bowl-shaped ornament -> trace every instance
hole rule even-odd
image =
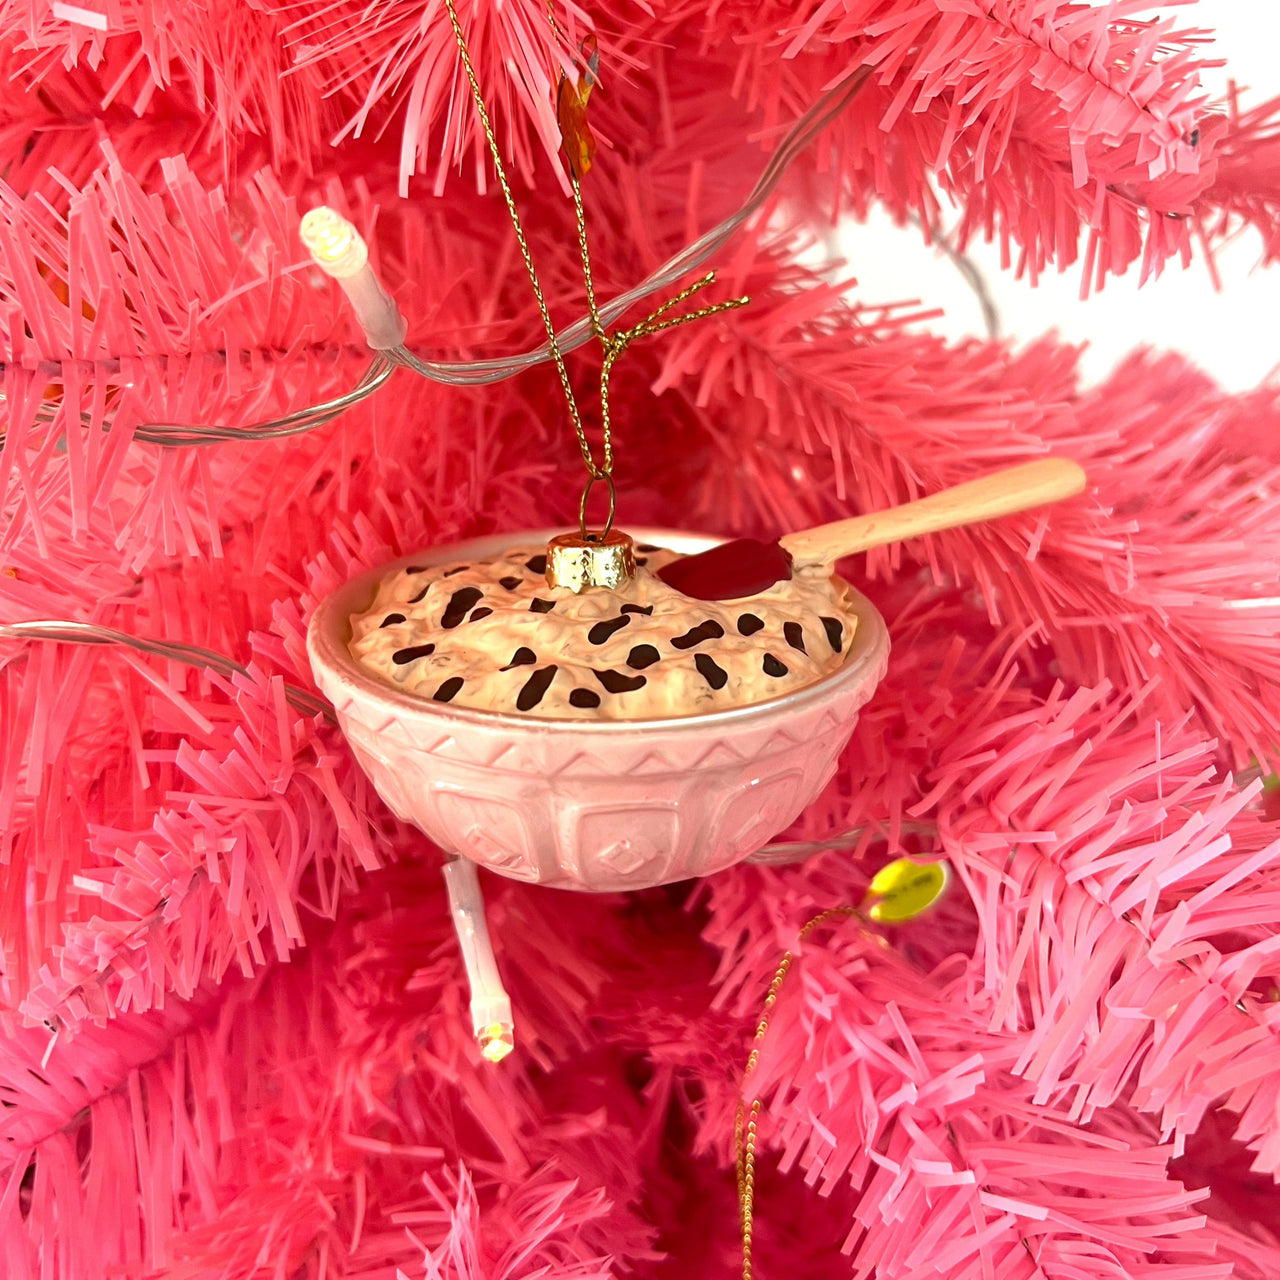
[[[669,719],[583,721],[551,719],[458,707],[405,693],[369,673],[350,653],[351,617],[369,608],[381,580],[396,566],[470,561],[549,538],[544,531],[517,533],[439,547],[356,577],[322,601],[311,619],[307,645],[314,674],[363,768],[395,815],[414,824],[441,846],[511,878],[561,888],[591,891],[631,890],[711,874],[749,857],[790,824],[825,787],[865,705],[885,673],[890,642],[882,619],[867,599],[850,591],[857,626],[842,663],[834,672],[794,692],[746,707]],[[687,555],[717,545],[713,537],[639,529],[635,536]]]

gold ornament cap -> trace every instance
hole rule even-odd
[[[563,587],[576,594],[593,587],[600,587],[616,590],[635,575],[635,552],[633,539],[621,530],[613,529],[603,533],[567,534],[556,537],[548,543],[546,578],[551,587]]]

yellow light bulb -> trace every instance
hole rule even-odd
[[[913,919],[925,911],[941,896],[949,880],[947,864],[943,862],[917,863],[908,858],[900,858],[882,868],[872,880],[864,904],[873,920],[884,923],[899,923]]]

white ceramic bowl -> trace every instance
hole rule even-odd
[[[308,651],[316,682],[332,704],[355,754],[384,800],[401,819],[413,823],[447,851],[463,855],[504,876],[561,888],[603,892],[636,889],[713,873],[745,859],[791,823],[828,783],[857,719],[887,669],[889,642],[883,619],[864,596],[850,592],[858,624],[842,667],[807,688],[751,706],[678,719],[589,722],[540,718],[457,707],[412,696],[380,681],[349,654],[350,616],[368,609],[380,580],[395,566],[475,560],[512,546],[544,543],[552,533],[533,530],[436,547],[356,577],[320,603],[308,627]],[[686,553],[705,550],[720,539],[642,528],[634,537]]]

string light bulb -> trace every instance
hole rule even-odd
[[[514,1048],[514,1039],[513,1028],[509,1023],[495,1022],[488,1025],[475,1034],[482,1058],[492,1063],[496,1063],[504,1059]]]
[[[473,1032],[482,1057],[493,1063],[499,1062],[515,1049],[514,1026],[511,1001],[502,984],[485,918],[483,898],[475,864],[465,858],[455,857],[444,863],[443,873],[447,888],[451,913],[470,989],[470,1009]]]
[[[378,351],[391,351],[403,345],[408,326],[390,295],[384,290],[368,260],[368,247],[355,226],[341,214],[327,206],[318,206],[308,211],[301,220],[299,235],[316,265],[339,283],[350,302],[371,349]]]
[[[367,245],[354,225],[339,213],[328,206],[318,206],[308,211],[302,219],[299,230],[300,237],[317,265],[327,274],[338,280],[348,279],[365,267],[368,261]]]

